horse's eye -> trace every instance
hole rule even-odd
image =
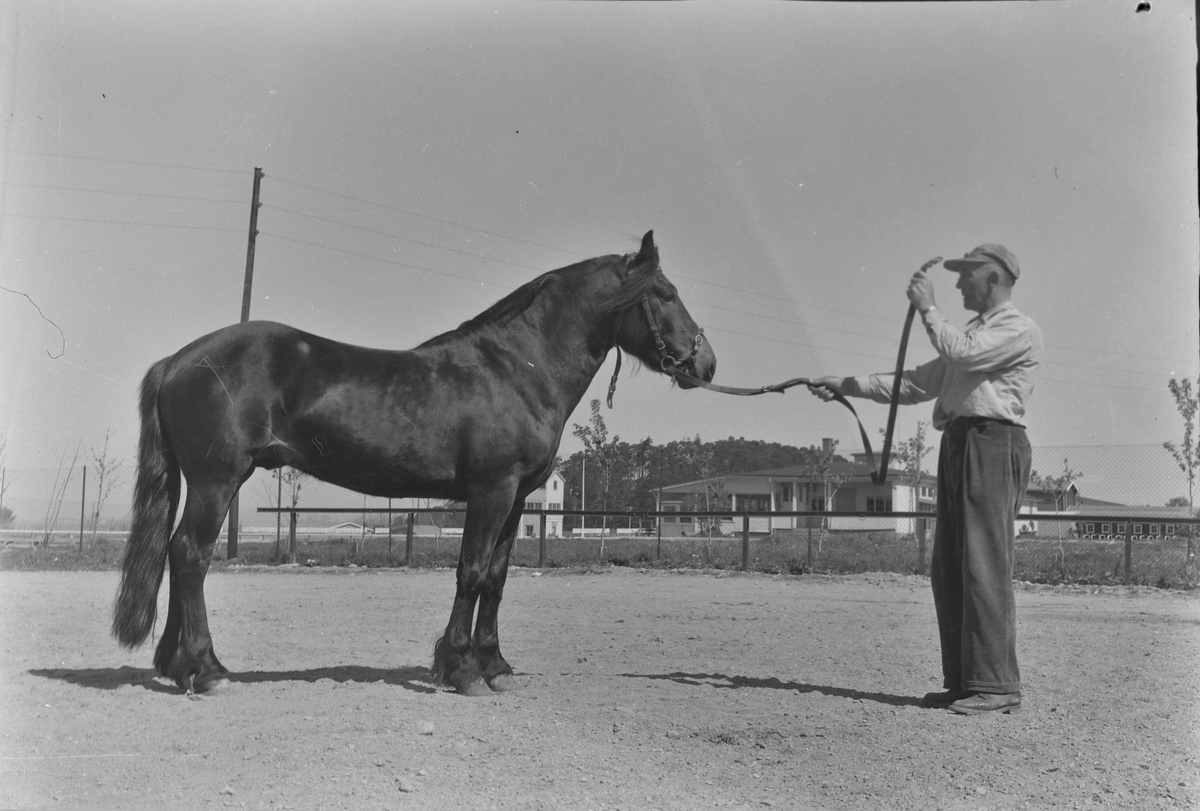
[[[675,301],[677,297],[676,290],[672,287],[664,287],[659,289],[658,293],[662,300],[669,303]]]

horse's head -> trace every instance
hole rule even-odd
[[[679,296],[676,288],[662,272],[652,230],[644,235],[639,252],[627,258],[627,273],[619,289],[612,299],[612,309],[618,313],[615,344],[655,370],[673,376],[675,369],[705,381],[712,381],[716,366],[715,355],[702,330],[694,321]],[[682,388],[694,388],[695,384],[675,375],[676,380]]]

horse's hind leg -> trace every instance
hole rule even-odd
[[[203,586],[216,541],[233,495],[236,491],[236,484],[195,488],[190,483],[182,519],[171,540],[169,549],[170,583],[167,621],[154,658],[155,669],[176,682],[181,689],[204,692],[224,686],[226,669],[215,656],[207,620]]]

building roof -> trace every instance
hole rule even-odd
[[[1068,513],[1076,513],[1082,517],[1105,518],[1119,519],[1128,516],[1143,518],[1168,520],[1173,519],[1185,519],[1190,517],[1188,507],[1164,506],[1131,506],[1093,500],[1086,500],[1090,503],[1082,503],[1063,512]]]
[[[733,478],[791,479],[807,481],[818,481],[822,478],[814,470],[812,465],[804,464],[784,467],[733,473],[712,477],[712,480],[725,480]],[[876,471],[874,467],[863,461],[857,459],[852,461],[838,458],[834,460],[829,468],[832,475],[845,477],[847,482],[869,482]],[[689,492],[692,487],[703,486],[704,480],[694,480],[662,487],[663,492]],[[889,467],[887,476],[892,480],[897,480],[907,472],[900,469]],[[927,481],[933,482],[937,478],[924,472],[921,477]]]

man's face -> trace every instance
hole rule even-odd
[[[958,271],[959,278],[956,287],[962,294],[964,308],[981,314],[989,308],[990,295],[994,282],[993,274],[997,272],[992,264],[973,265],[970,269]]]

